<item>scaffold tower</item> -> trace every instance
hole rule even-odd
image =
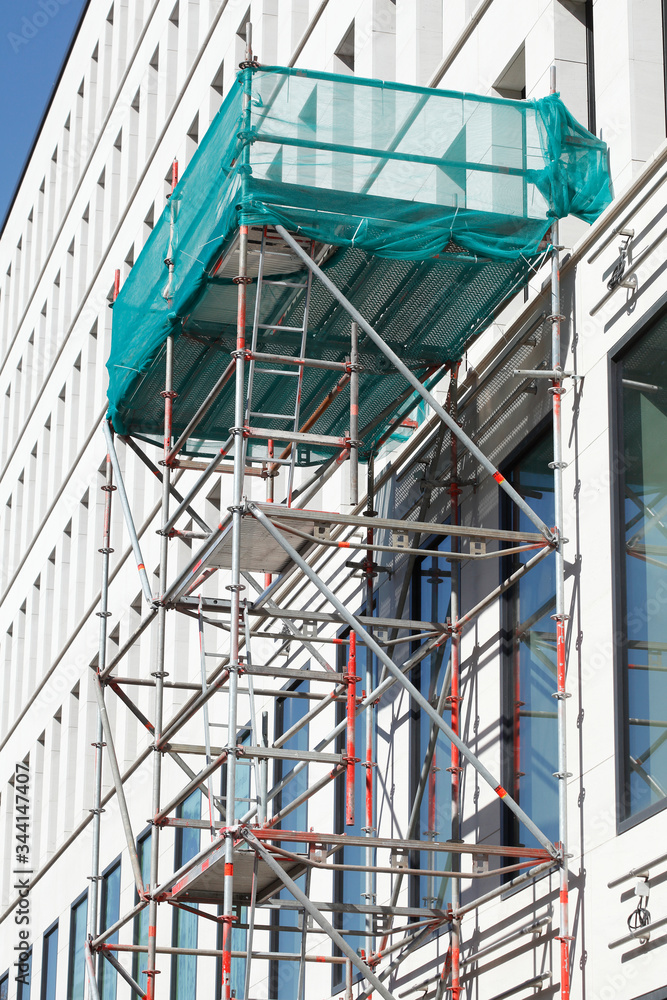
[[[467,913],[549,872],[559,878],[560,995],[569,997],[566,704],[566,625],[560,406],[568,373],[562,366],[558,220],[571,213],[592,222],[610,200],[605,145],[573,120],[555,92],[539,101],[511,101],[257,64],[249,48],[237,80],[114,302],[109,391],[99,650],[94,672],[98,714],[91,895],[86,956],[90,997],[100,1000],[99,976],[107,962],[140,997],[158,997],[160,964],[167,954],[219,957],[222,1000],[251,998],[258,971],[275,962],[294,966],[298,1000],[304,1000],[312,962],[341,967],[339,994],[392,999],[391,978],[407,957],[439,940],[437,969],[412,984],[426,996],[459,998],[462,988],[461,936]],[[558,840],[554,844],[461,734],[461,638],[499,598],[545,559],[554,560],[559,811]],[[460,360],[500,307],[551,259],[550,362],[517,375],[548,382],[552,409],[555,522],[547,524],[461,424]],[[379,705],[401,691],[428,726],[427,748],[406,814],[392,821],[387,789],[377,778]],[[99,894],[103,760],[110,769],[136,888],[136,904],[111,926],[101,928]],[[135,765],[152,769],[149,861],[140,856],[107,702],[113,695],[149,731],[152,750]],[[119,502],[132,543],[147,613],[112,657],[108,643],[111,504]],[[124,482],[119,444],[133,451],[161,482],[159,576],[152,584]],[[464,835],[461,783],[472,770],[529,833],[536,847],[476,841]],[[462,505],[481,479],[491,477],[530,529],[505,530],[462,517]],[[408,456],[424,456],[425,500],[399,517],[375,510],[379,495]],[[159,915],[171,909],[220,926],[219,947],[213,950],[160,945]],[[411,569],[424,557],[448,583],[448,606],[429,619],[416,616],[409,592]],[[186,621],[199,648],[198,683],[170,680],[169,616]],[[161,839],[169,829],[202,831],[205,844],[175,871],[165,871]],[[494,567],[486,594],[467,604],[459,583],[462,563]],[[155,633],[152,663],[142,661],[138,678],[122,675],[123,660],[146,631]],[[293,698],[306,702],[296,721],[270,734],[268,705]],[[450,828],[436,829],[436,771],[446,772]],[[432,657],[442,664],[436,691],[423,693],[415,671]],[[273,950],[271,933],[283,920],[299,941],[295,952]],[[118,944],[117,931],[145,913],[145,940]],[[353,871],[361,898],[335,898],[335,879]],[[379,598],[386,556],[401,568],[389,599]],[[408,442],[375,470],[413,414],[420,414]],[[217,481],[224,511],[213,524],[206,498]],[[334,509],[316,509],[335,481],[346,494]],[[333,828],[331,794],[341,795],[346,831]],[[416,875],[425,887],[421,899],[409,901],[404,880]],[[165,717],[165,691],[183,694],[174,715]],[[198,791],[206,808],[186,816],[182,805]],[[153,693],[150,717],[134,695],[142,685]],[[498,567],[509,556],[522,561],[500,584]],[[166,765],[185,779],[164,795]],[[427,500],[437,489],[443,513],[435,521]],[[434,754],[443,735],[451,749],[447,764]],[[313,826],[300,822],[307,801]]]

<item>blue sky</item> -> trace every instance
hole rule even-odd
[[[0,0],[0,134],[3,138],[0,156],[0,229],[3,224],[24,165],[78,23],[87,0]]]

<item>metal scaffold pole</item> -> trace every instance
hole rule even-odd
[[[374,733],[376,710],[375,704],[370,704],[365,711],[365,819],[364,832],[371,843],[375,836],[374,807]],[[373,557],[374,530],[372,526],[372,519],[377,513],[374,508],[374,456],[372,452],[368,457],[367,506],[365,514],[370,521],[366,533],[366,540],[369,547],[366,552],[365,566],[366,574],[366,616],[372,618],[374,611],[374,577],[376,573]],[[374,852],[371,845],[365,851],[366,872],[364,897],[368,905],[375,904],[376,894],[375,889],[376,877],[372,869],[374,862]],[[373,651],[367,644],[365,652],[365,670],[366,692],[373,690]],[[373,917],[369,915],[366,918],[366,959],[371,962],[374,950]]]
[[[565,574],[563,526],[564,519],[563,484],[562,430],[561,400],[565,391],[562,377],[555,377],[550,390],[553,402],[553,458],[555,525],[558,540],[555,552],[556,602],[556,666],[557,688],[555,695],[557,703],[559,823],[559,849],[561,854],[560,877],[560,944],[561,1000],[570,1000],[570,943],[569,920],[567,782],[570,775],[567,769],[567,731],[566,706],[569,695],[566,690],[566,660],[565,627],[568,617],[565,606]],[[561,344],[561,308],[559,222],[555,220],[552,227],[551,286],[552,366],[553,373],[562,373]],[[556,67],[552,65],[550,75],[550,90],[553,95],[556,91]]]
[[[451,686],[449,698],[452,730],[460,737],[460,650],[461,634],[459,625],[460,583],[460,560],[454,559],[450,565],[451,578],[450,607],[452,633],[451,640]],[[451,840],[457,843],[461,838],[460,799],[461,777],[460,755],[458,749],[453,742],[451,748]],[[458,445],[456,434],[451,434],[450,504],[451,523],[458,526],[460,522],[459,514]],[[451,988],[452,1000],[459,1000],[460,988],[460,918],[455,917],[452,922],[451,941]],[[458,424],[458,363],[453,365],[449,394],[451,418]],[[455,878],[451,880],[452,908],[455,913],[460,904],[460,881]],[[460,550],[460,537],[453,534],[451,541],[452,554],[458,554]],[[460,871],[460,855],[453,853],[452,858],[452,872]]]
[[[226,772],[225,811],[227,827],[233,827],[236,817],[237,713],[239,657],[242,616],[240,595],[245,586],[241,583],[241,527],[246,447],[244,430],[247,287],[250,281],[247,264],[248,246],[248,225],[241,225],[238,252],[238,273],[234,280],[237,286],[237,317],[236,346],[233,356],[235,367],[234,425],[231,430],[234,442],[233,493],[231,508],[232,530],[231,580],[228,588],[231,595],[230,622],[230,645],[228,673],[227,768]],[[225,855],[223,888],[222,993],[223,1000],[230,1000],[234,877],[234,835],[228,830],[225,836]],[[248,23],[246,39],[246,60],[243,70],[243,120],[246,128],[249,122],[252,79],[252,28]],[[247,160],[248,149],[246,145],[243,155]]]
[[[165,675],[166,620],[167,610],[163,602],[159,604],[157,620],[157,651],[155,675],[154,712],[154,738],[152,804],[153,823],[151,833],[150,896],[148,923],[148,946],[146,975],[147,981],[146,991],[148,1000],[153,1000],[155,993],[155,980],[159,970],[156,969],[157,901],[154,894],[158,881],[160,824],[156,822],[160,809],[162,761],[163,751],[160,747],[163,722],[164,681]],[[165,462],[162,481],[162,494],[161,519],[163,524],[169,519],[170,467],[165,463],[171,447],[172,435],[172,416],[174,395],[173,386],[173,336],[169,335],[166,342],[165,359],[165,388],[162,393],[164,400],[164,442],[163,446]],[[167,586],[168,550],[169,541],[168,535],[163,533],[160,538],[159,595],[161,602]]]
[[[104,740],[101,709],[98,704],[95,750],[95,785],[92,827],[92,852],[90,881],[91,885],[88,912],[88,931],[89,939],[97,938],[99,923],[100,838],[101,834],[103,750]],[[113,484],[113,471],[110,456],[107,451],[105,470],[105,482],[101,488],[105,495],[104,502],[102,546],[99,550],[102,556],[100,611],[96,612],[100,618],[97,672],[97,676],[92,682],[99,684],[99,676],[105,668],[106,659],[108,606],[109,567],[112,550],[110,543],[111,537],[111,504],[112,494],[115,488]],[[95,953],[90,953],[86,960],[89,994],[94,1000],[98,995],[96,977],[97,965]]]

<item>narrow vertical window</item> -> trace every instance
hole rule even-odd
[[[425,841],[446,841],[452,836],[451,819],[451,745],[442,732],[438,732],[433,754],[429,754],[432,723],[423,711],[413,711],[411,727],[413,802],[418,794],[420,803],[418,825],[410,838]],[[451,573],[445,558],[425,557],[417,563],[412,582],[413,617],[424,621],[445,622],[450,615]],[[449,901],[449,881],[431,873],[451,869],[451,856],[445,852],[423,850],[410,859],[410,867],[420,868],[429,873],[411,877],[411,906],[441,908]],[[451,720],[450,695],[450,655],[451,645],[449,641],[439,647],[419,664],[412,676],[420,691],[434,708],[443,700],[441,715],[449,724]],[[444,538],[436,547],[441,551],[450,551],[450,539]]]
[[[120,910],[120,886],[121,864],[119,859],[103,873],[101,889],[100,930],[103,931],[118,921]],[[101,961],[98,966],[98,981],[100,1000],[115,1000],[117,983],[117,972],[107,961]],[[106,940],[109,944],[118,942],[118,933],[117,931]]]
[[[557,707],[553,696],[556,689],[556,627],[553,618],[556,605],[554,559],[546,558],[517,583],[507,594],[505,607],[507,613],[504,699],[505,739],[504,743],[505,779],[513,790],[513,797],[552,841],[558,840],[558,786],[554,774],[557,770]],[[514,464],[506,477],[546,524],[554,524],[553,472],[549,466],[553,456],[551,436],[548,432]],[[538,846],[532,835],[519,825],[507,809],[503,811],[504,839],[509,845]],[[504,519],[506,528],[519,531],[534,530],[525,514],[507,502]],[[507,577],[533,554],[528,552],[504,560],[503,577]]]
[[[274,911],[273,922],[281,927],[293,927],[294,930],[273,930],[271,934],[271,951],[298,955],[301,949],[301,925],[302,915],[296,909],[281,909]],[[269,995],[276,1000],[297,1000],[299,962],[285,960],[270,962]],[[275,737],[285,734],[307,714],[309,705],[307,697],[283,697],[276,700]],[[308,768],[304,767],[274,800],[274,817],[289,805],[308,788]],[[277,829],[307,830],[308,806],[307,800],[295,808],[277,825]],[[309,726],[305,725],[291,736],[283,745],[285,749],[298,750],[307,750],[309,745]],[[274,783],[280,782],[291,773],[297,762],[274,760]],[[301,681],[290,689],[296,694],[308,695],[309,681]],[[294,899],[287,889],[283,889],[278,898],[290,901]],[[292,841],[279,845],[287,850],[294,851],[296,846]],[[305,874],[295,882],[305,892]]]
[[[189,1000],[196,995],[197,965],[196,955],[174,955],[172,959],[171,1000]],[[172,937],[172,946],[182,948],[196,948],[198,939],[198,918],[195,914],[183,910],[175,909],[173,914]],[[200,831],[196,828],[180,827],[176,829],[175,846],[175,870],[179,869],[200,851]],[[177,814],[179,818],[200,820],[201,816],[201,792],[197,789],[178,807]]]
[[[17,992],[16,994],[17,1000],[30,1000],[31,975],[32,971],[32,949],[30,949],[26,960],[19,968],[17,978]]]
[[[360,763],[355,765],[354,825],[346,826],[346,799],[345,778],[340,778],[335,785],[335,832],[357,837],[362,837],[365,824],[365,770]],[[365,877],[363,871],[334,871],[334,898],[335,902],[365,903]],[[359,932],[349,939],[355,947],[363,947],[365,923],[365,915],[346,912],[333,914],[333,924],[338,930]],[[348,845],[336,853],[336,862],[362,866],[365,862],[365,850],[362,846]],[[356,716],[355,729],[356,756],[363,759],[365,755],[366,733],[364,712]],[[344,966],[335,963],[332,967],[332,988],[334,992],[344,981]],[[347,659],[348,646],[344,646],[338,669],[343,672]],[[337,703],[337,724],[344,719],[345,706]],[[339,752],[344,752],[344,744],[341,740],[338,745]],[[334,955],[341,955],[340,950],[334,945]],[[356,674],[363,674],[363,667],[358,666]],[[352,975],[358,975],[355,968]]]
[[[69,958],[68,977],[67,1000],[84,1000],[85,986],[86,980],[84,946],[87,930],[87,917],[88,897],[87,891],[73,903],[70,914]]]
[[[43,940],[42,963],[41,992],[41,1000],[55,1000],[56,994],[57,961],[58,941],[58,922],[45,933]]]
[[[335,787],[335,832],[361,837],[367,829],[366,796],[366,769],[363,765],[367,756],[367,711],[357,715],[355,723],[355,736],[356,756],[361,761],[356,765],[354,825],[346,825],[346,797],[344,780],[339,780]],[[367,903],[365,872],[347,870],[334,872],[334,898],[336,902],[344,901],[362,905]],[[340,930],[357,932],[348,939],[358,947],[367,947],[363,932],[371,930],[371,919],[362,914],[338,913],[334,915],[334,925]],[[375,688],[377,684],[377,659],[372,657],[372,678],[370,686],[366,681],[367,655],[366,649],[358,642],[357,649],[357,675],[363,678],[357,689]],[[361,865],[366,864],[366,850],[363,846],[347,845],[336,854],[336,860],[346,864]],[[337,964],[332,966],[332,986],[335,990],[344,981],[344,966]],[[349,653],[349,645],[339,647],[338,669],[342,672],[346,670]],[[337,702],[337,724],[345,718],[345,704]],[[339,751],[344,752],[346,734],[342,734],[337,745]],[[334,946],[334,955],[341,955],[339,949]],[[352,975],[359,977],[355,969]],[[362,609],[361,614],[367,613]]]
[[[237,819],[246,813],[251,802],[255,803],[252,793],[251,779],[252,763],[249,759],[237,758],[235,792],[235,815]],[[246,959],[242,957],[231,957],[230,984],[232,995],[239,998],[244,996],[246,969]],[[247,929],[232,924],[231,951],[246,951]],[[215,1000],[222,1000],[222,965],[220,955],[216,962],[216,977]],[[251,730],[245,727],[237,735],[237,745],[251,744]],[[239,906],[237,910],[239,923],[243,924],[247,923],[248,910],[246,906]],[[226,803],[227,767],[225,763],[222,768],[222,796]],[[222,951],[222,922],[218,926],[217,949]],[[221,904],[218,908],[218,917],[223,915],[223,907]]]
[[[9,973],[8,970],[5,974],[0,977],[0,1000],[8,1000],[9,982]]]
[[[137,839],[137,851],[144,887],[150,883],[151,847],[151,830],[149,829]],[[144,907],[134,918],[133,931],[133,941],[134,945],[148,946],[148,907]],[[132,959],[132,975],[136,982],[141,983],[141,969],[146,964],[144,953],[134,953]],[[135,902],[139,901],[135,892]]]
[[[618,495],[621,584],[621,647],[619,653],[619,746],[621,762],[620,822],[658,810],[667,798],[667,578],[667,454],[664,445],[667,428],[667,318],[663,317],[624,353],[616,364],[619,444]]]

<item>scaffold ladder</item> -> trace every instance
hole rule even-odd
[[[252,356],[249,366],[245,422],[247,427],[252,418],[290,422],[293,433],[298,433],[301,407],[312,281],[312,272],[308,271],[304,281],[294,281],[264,277],[264,267],[267,227],[263,228],[260,248],[251,347]],[[260,330],[301,334],[300,349],[295,371],[278,368],[256,368],[255,356]],[[280,377],[296,379],[293,411],[284,414],[252,409],[255,370],[259,373]],[[276,323],[260,323],[262,291],[265,285],[269,285],[295,289],[295,296],[304,291],[303,313],[301,326],[284,326],[282,320],[294,302],[294,297],[290,300]],[[289,446],[287,497],[287,506],[291,506],[297,450],[294,441]],[[268,452],[272,459],[273,441],[269,439]],[[287,460],[276,459],[272,463],[278,464]],[[313,244],[311,240],[310,257],[313,253]],[[278,429],[275,436],[281,437]],[[284,430],[291,429],[287,425]]]

